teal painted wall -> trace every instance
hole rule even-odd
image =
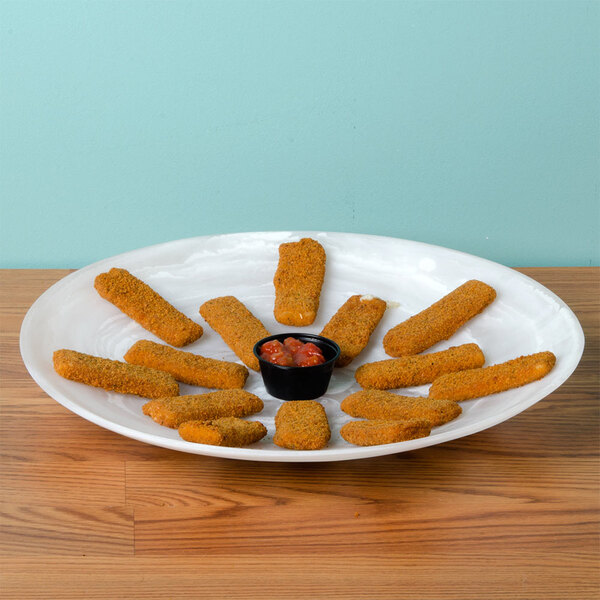
[[[243,231],[310,229],[388,235],[452,247],[513,266],[599,265],[600,185],[600,2],[538,2],[230,1],[26,1],[0,2],[0,199],[1,267],[77,267],[123,251],[183,237]]]

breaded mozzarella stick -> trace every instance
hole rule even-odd
[[[404,421],[377,420],[359,421],[352,421],[341,427],[340,434],[344,440],[355,445],[364,446],[369,446],[393,443],[426,437],[430,434],[431,428],[431,424],[429,421],[420,419],[412,419]]]
[[[308,401],[289,401],[282,404],[275,417],[276,432],[273,439],[274,443],[278,446],[295,450],[315,450],[325,448],[331,436],[329,425],[325,411],[322,405],[315,401]]]
[[[279,263],[274,277],[275,297],[274,315],[277,321],[285,325],[300,326],[310,325],[314,322],[319,306],[320,297],[325,271],[326,256],[323,247],[315,240],[303,237],[300,241],[281,244],[279,248]]]
[[[388,355],[395,357],[417,354],[439,342],[448,339],[465,323],[478,314],[494,300],[496,293],[494,289],[481,281],[471,280],[460,286],[426,309],[399,324],[387,332],[383,341],[384,349]]]
[[[423,385],[432,381],[444,374],[469,369],[482,367],[485,361],[483,353],[477,344],[470,343],[433,353],[407,356],[363,364],[355,371],[355,379],[362,387],[383,390]]]
[[[432,426],[438,426],[448,422],[459,416],[462,410],[459,404],[450,400],[435,399],[431,398],[402,396],[389,392],[378,390],[362,390],[346,397],[341,404],[341,410],[353,417],[378,420],[395,420],[424,419],[431,422]]]
[[[341,354],[335,366],[340,367],[346,366],[362,351],[367,344],[371,335],[381,319],[386,309],[386,303],[381,299],[365,295],[353,295],[342,305],[319,334],[336,342],[340,346]]]
[[[125,394],[132,394],[147,398],[159,398],[167,396],[175,396],[179,394],[179,386],[175,380],[170,374],[154,369],[90,355],[71,350],[63,349],[53,352],[53,362],[55,371],[64,378],[107,390]]]
[[[161,370],[169,373],[177,380],[187,384],[210,388],[226,389],[243,388],[248,376],[248,370],[242,365],[236,363],[207,358],[147,340],[140,340],[133,345],[124,356],[125,361],[132,364],[141,365]]]
[[[183,422],[197,420],[212,420],[224,417],[242,417],[259,412],[263,409],[264,405],[261,399],[247,391],[236,389],[231,390],[223,390],[197,395],[189,395],[153,400],[143,405],[142,410],[145,415],[149,416],[158,423],[167,427],[176,428]]]
[[[178,427],[179,435],[186,441],[197,443],[233,447],[243,447],[259,441],[267,434],[267,430],[263,424],[257,421],[247,421],[233,417],[227,417],[209,421],[191,421],[183,423]]]
[[[433,382],[429,391],[429,398],[441,398],[456,401],[460,401],[478,398],[522,386],[540,379],[549,373],[555,365],[556,359],[555,355],[551,352],[546,351],[516,358],[505,362],[487,367],[463,371],[442,376]]]
[[[259,370],[258,360],[252,351],[256,342],[270,335],[263,324],[234,296],[223,296],[205,302],[200,308],[200,313],[209,325],[222,337],[224,342],[235,352],[240,360],[248,367],[257,371]]]
[[[99,294],[143,327],[167,343],[179,347],[184,346],[200,338],[203,332],[202,327],[180,312],[149,286],[124,269],[112,268],[109,272],[103,273],[96,277],[94,285]]]
[[[236,298],[232,296],[224,296],[207,301],[200,308],[200,314],[244,363],[250,368],[259,371],[259,361],[253,353],[254,344],[261,339],[270,335],[261,322]]]

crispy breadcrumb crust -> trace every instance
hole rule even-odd
[[[378,420],[392,420],[423,419],[431,422],[432,426],[438,426],[448,422],[459,416],[462,410],[459,404],[454,401],[430,398],[401,396],[393,393],[379,390],[361,390],[346,397],[341,404],[341,410],[353,417]]]
[[[141,365],[161,370],[169,373],[177,380],[187,384],[210,388],[225,389],[243,388],[249,373],[246,367],[236,363],[209,358],[169,347],[149,340],[140,340],[133,345],[124,356],[124,360],[132,364]]]
[[[108,272],[96,276],[94,287],[102,297],[110,302],[143,327],[164,341],[174,346],[184,346],[200,338],[203,332],[203,328],[179,311],[149,286],[124,269],[118,268],[113,268]]]
[[[429,398],[441,398],[456,401],[462,401],[481,397],[519,387],[540,379],[549,373],[555,365],[556,357],[552,352],[546,351],[513,359],[506,362],[482,368],[475,369],[444,375],[434,381],[431,386],[429,392]]]
[[[343,439],[352,444],[362,446],[369,446],[393,443],[426,437],[430,434],[431,428],[431,424],[429,421],[420,419],[413,419],[404,421],[378,420],[358,421],[354,421],[347,423],[340,429],[340,433]]]
[[[200,314],[244,363],[248,367],[256,371],[259,371],[259,361],[253,353],[254,344],[261,339],[270,335],[262,323],[236,298],[232,296],[225,296],[212,299],[204,303],[200,308]]]
[[[386,302],[376,297],[368,298],[361,295],[353,295],[342,305],[319,334],[334,341],[339,345],[341,352],[335,366],[340,367],[348,365],[366,346],[371,335],[383,316],[386,309]]]
[[[262,400],[253,394],[243,390],[236,389],[232,390],[223,390],[197,395],[187,395],[169,398],[163,398],[151,401],[143,405],[142,410],[145,415],[149,416],[159,424],[172,428],[177,428],[182,422],[197,420],[212,420],[224,417],[241,417],[260,412],[264,406]]]
[[[275,444],[281,447],[297,450],[315,450],[325,448],[331,436],[330,428],[325,411],[322,405],[315,401],[308,401],[287,401],[282,404],[275,417],[276,431],[273,440]]]
[[[274,314],[276,320],[282,324],[294,326],[305,326],[314,323],[319,306],[320,295],[325,273],[326,254],[320,243],[310,238],[302,238],[299,242],[284,243],[279,246],[279,260],[277,269],[274,276],[275,295]]]
[[[423,351],[437,343],[450,337],[469,320],[484,310],[496,298],[496,292],[492,287],[478,280],[469,280],[426,309],[397,325],[386,333],[383,340],[384,350],[389,355],[395,357],[417,354]]]
[[[227,417],[208,421],[189,421],[181,424],[178,428],[179,435],[186,441],[197,443],[233,447],[243,447],[259,441],[267,434],[267,429],[263,424],[257,421],[247,421],[233,417]]]
[[[99,357],[66,349],[61,349],[54,352],[53,357],[53,363],[55,371],[64,378],[107,390],[125,394],[132,394],[147,398],[159,398],[167,396],[175,396],[179,394],[179,386],[175,379],[169,374],[156,369],[143,366],[133,365],[118,361]]]
[[[360,366],[355,373],[355,379],[362,387],[382,390],[423,385],[431,382],[442,375],[458,371],[482,367],[485,361],[485,356],[477,344],[471,343],[453,347],[443,351],[426,354],[408,356],[369,363]]]

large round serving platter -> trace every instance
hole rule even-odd
[[[367,235],[308,231],[246,233],[190,238],[143,248],[97,262],[66,276],[41,295],[28,311],[21,328],[20,347],[25,366],[42,389],[70,411],[106,429],[146,443],[190,453],[256,461],[307,462],[359,459],[414,450],[477,433],[519,414],[558,388],[574,371],[582,355],[585,339],[575,315],[559,297],[537,282],[505,266],[461,252],[414,241]],[[239,362],[236,356],[198,314],[200,305],[213,297],[235,295],[258,317],[272,334],[290,330],[273,319],[274,288],[272,281],[278,260],[278,245],[311,236],[322,244],[328,257],[318,319],[304,330],[317,334],[350,294],[371,294],[388,301],[389,307],[366,348],[349,366],[335,371],[327,393],[320,401],[326,410],[333,436],[327,448],[319,451],[292,451],[273,445],[274,416],[282,401],[267,395],[259,373],[251,371],[245,388],[264,399],[264,411],[249,418],[259,420],[268,428],[267,438],[247,448],[230,448],[184,442],[175,430],[160,426],[142,413],[143,398],[113,393],[63,379],[52,370],[52,353],[61,347],[119,360],[134,342],[141,339],[159,340],[98,295],[93,286],[96,275],[113,267],[124,267],[156,290],[186,315],[202,324],[205,335],[183,350],[210,357]],[[520,388],[462,403],[463,413],[454,421],[433,429],[429,437],[398,443],[359,448],[346,443],[339,434],[340,426],[352,419],[340,410],[340,402],[349,394],[360,389],[352,374],[363,363],[388,358],[382,347],[383,335],[393,326],[425,308],[469,279],[480,279],[497,289],[497,300],[449,339],[426,351],[430,352],[473,341],[482,348],[488,365],[547,349],[557,356],[556,368],[544,379]],[[427,395],[428,385],[401,390],[404,395]],[[202,393],[210,390],[181,384],[181,394]]]

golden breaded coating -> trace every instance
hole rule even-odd
[[[107,390],[125,394],[132,394],[147,398],[159,398],[167,396],[175,396],[179,394],[179,386],[175,379],[169,374],[149,367],[133,365],[118,361],[94,356],[67,349],[63,349],[53,352],[53,362],[55,371],[64,378]]]
[[[225,296],[208,300],[200,308],[200,314],[244,363],[248,367],[256,371],[259,371],[259,361],[253,353],[253,346],[261,339],[270,335],[262,323],[236,298],[232,296]]]
[[[279,245],[279,263],[274,277],[275,297],[274,315],[277,321],[285,325],[300,326],[310,325],[314,322],[319,307],[320,295],[325,273],[326,254],[320,243],[310,238],[302,238],[299,242],[286,243]]]
[[[315,450],[325,448],[331,436],[328,420],[323,406],[315,401],[309,400],[307,401],[288,401],[283,403],[277,413],[275,418],[276,432],[272,441],[278,446],[295,450]]]
[[[353,295],[342,305],[319,334],[336,342],[340,346],[341,354],[335,366],[340,367],[346,366],[362,351],[367,344],[371,335],[381,319],[386,309],[386,303],[381,299],[366,295]]]
[[[95,280],[94,286],[101,296],[113,304],[128,316],[137,322],[143,327],[167,343],[179,347],[184,346],[200,338],[203,332],[203,328],[179,311],[150,287],[124,269],[118,268],[112,268],[109,272],[98,275]]]
[[[477,398],[519,387],[542,378],[550,372],[555,365],[556,357],[552,352],[542,352],[520,357],[496,365],[444,375],[434,381],[431,386],[429,392],[429,398],[441,398],[456,401],[460,401]]]
[[[233,417],[227,417],[209,421],[189,421],[181,424],[178,428],[179,435],[186,441],[197,443],[233,447],[243,447],[259,441],[267,434],[267,430],[263,424],[257,421],[247,421]]]
[[[483,353],[477,344],[471,343],[450,348],[446,350],[433,353],[408,356],[363,364],[355,371],[355,379],[362,387],[383,390],[422,385],[433,381],[444,374],[469,369],[482,367],[485,361]]]
[[[236,363],[208,358],[179,350],[147,340],[141,340],[132,345],[123,358],[129,363],[146,366],[168,372],[177,380],[190,385],[195,385],[210,388],[226,389],[243,388],[248,376],[248,370],[242,365]]]
[[[496,293],[494,289],[481,281],[471,280],[460,286],[426,309],[399,324],[387,332],[383,341],[384,349],[388,355],[395,357],[417,354],[439,342],[448,339],[465,323],[478,314],[494,300]]]
[[[354,421],[347,423],[341,427],[340,432],[343,439],[352,444],[362,446],[369,446],[393,443],[426,437],[430,434],[431,428],[431,422],[421,419],[412,419],[404,421],[382,420]]]
[[[187,395],[156,400],[151,401],[143,405],[142,409],[144,414],[150,417],[159,424],[172,428],[177,428],[183,422],[197,420],[212,420],[224,417],[241,417],[260,412],[264,406],[262,400],[249,392],[238,389],[224,390],[197,395]]]
[[[393,420],[424,419],[431,422],[432,426],[438,426],[448,422],[459,416],[462,410],[459,404],[450,400],[403,396],[380,390],[361,390],[346,397],[341,404],[341,410],[353,417],[378,420]]]

